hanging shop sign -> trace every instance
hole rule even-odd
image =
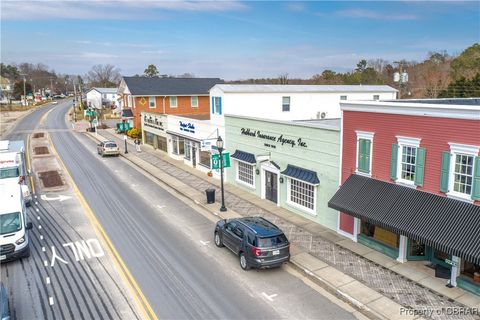
[[[195,133],[195,125],[192,123],[188,123],[180,121],[179,120],[179,125],[180,131],[188,132],[191,133]]]
[[[151,116],[144,115],[144,125],[148,127],[150,127],[163,131],[165,130],[163,124],[160,117],[154,116],[149,115]]]
[[[241,134],[263,140],[265,140],[265,146],[269,147],[276,148],[276,145],[289,145],[293,148],[294,147],[299,147],[308,148],[307,143],[301,138],[296,139],[287,137],[282,134],[278,136],[278,135],[265,134],[259,130],[254,130],[247,128],[241,128]]]
[[[212,169],[220,169],[220,154],[213,154],[211,155],[212,161]],[[223,168],[226,168],[230,167],[230,157],[229,152],[224,152],[223,154],[222,152]]]
[[[206,140],[202,140],[200,144],[200,150],[203,151],[211,151],[213,145],[214,146],[215,146],[217,139],[204,139]]]

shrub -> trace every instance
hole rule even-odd
[[[140,137],[140,130],[136,128],[133,128],[127,131],[127,136],[131,136],[130,137],[135,139]]]

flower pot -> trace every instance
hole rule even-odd
[[[213,173],[211,171],[206,174],[210,177],[214,176],[213,175]]]
[[[480,272],[475,272],[474,275],[474,282],[480,283]]]

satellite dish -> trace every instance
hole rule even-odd
[[[325,113],[327,112],[322,112],[320,116],[322,118],[320,119],[325,119],[327,114]]]

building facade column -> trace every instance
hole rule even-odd
[[[360,232],[360,228],[361,220],[358,218],[354,218],[353,233],[353,241],[355,242],[359,241],[357,239],[357,236]]]
[[[455,287],[457,286],[457,282],[456,280],[457,278],[460,274],[460,266],[461,260],[459,257],[455,256],[452,255],[452,260],[451,258],[452,263],[451,272],[451,277],[449,283],[449,284],[451,287]]]
[[[400,235],[399,244],[399,254],[397,259],[396,260],[402,263],[408,262],[407,261],[408,238],[406,236]]]

